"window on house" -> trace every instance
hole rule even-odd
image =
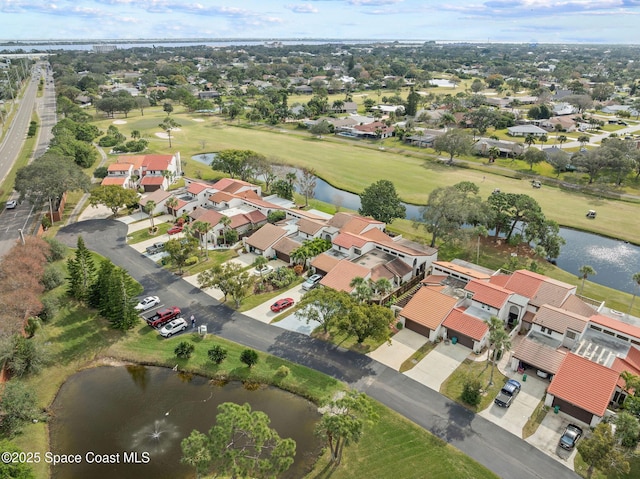
[[[357,248],[354,248],[354,253],[358,255],[362,254],[361,253],[361,250]]]
[[[594,325],[590,325],[590,328],[596,331],[602,331],[602,328],[599,327]]]
[[[572,340],[576,338],[577,337],[577,333],[573,331],[569,330],[566,331],[566,336],[568,339],[572,339]]]
[[[616,334],[616,337],[625,341],[629,341],[629,338],[626,336],[620,334]]]
[[[606,334],[611,336],[615,336],[615,333],[613,331],[605,330],[607,329],[601,331]]]

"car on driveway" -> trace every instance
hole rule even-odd
[[[180,317],[173,320],[163,326],[159,331],[160,335],[167,338],[178,332],[186,330],[188,324],[185,319]]]
[[[509,379],[505,384],[500,391],[498,395],[494,400],[495,404],[501,407],[509,407],[521,389],[521,385],[517,380]]]
[[[302,285],[302,289],[306,291],[307,290],[313,289],[319,282],[322,278],[322,275],[318,274],[314,274],[308,278]]]
[[[170,235],[176,234],[182,232],[183,230],[183,226],[181,225],[175,225],[167,231],[167,234]]]
[[[271,306],[271,311],[275,312],[279,312],[293,305],[295,301],[291,298],[283,298],[278,300],[273,304]]]
[[[17,206],[17,201],[15,200],[10,200],[6,202],[5,207],[7,209],[15,209]]]
[[[565,429],[559,441],[559,446],[566,450],[572,450],[575,446],[581,437],[583,433],[582,429],[576,425],[570,423]]]
[[[146,248],[146,252],[149,256],[150,255],[156,254],[161,252],[164,251],[165,244],[162,242],[157,242]]]
[[[135,307],[136,310],[141,311],[145,311],[159,304],[160,302],[159,297],[157,296],[148,296],[138,303]]]

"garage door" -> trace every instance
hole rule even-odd
[[[447,329],[447,336],[450,340],[454,337],[458,338],[457,339],[457,342],[471,349],[473,349],[474,345],[474,340],[470,337],[463,335],[460,334],[453,330],[449,329]]]
[[[281,260],[288,264],[290,263],[290,259],[289,255],[286,254],[278,251],[276,251],[276,257]]]
[[[561,411],[587,424],[590,424],[593,416],[593,414],[566,401],[556,397],[555,396],[553,401],[552,406],[560,406],[560,411]]]
[[[429,328],[414,321],[407,319],[405,321],[405,327],[415,332],[428,338],[431,331]]]

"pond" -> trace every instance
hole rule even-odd
[[[640,271],[640,247],[618,240],[604,237],[594,234],[566,228],[560,228],[560,235],[566,240],[566,244],[561,248],[560,255],[556,260],[557,266],[577,276],[579,268],[584,265],[590,265],[596,270],[597,274],[588,278],[592,282],[632,294],[639,292],[638,287],[632,280],[632,275]],[[360,208],[360,197],[356,194],[336,188],[320,178],[317,179],[314,197],[321,201],[356,211]],[[406,218],[412,220],[420,218],[420,205],[403,203],[406,209]],[[198,161],[210,164],[215,154],[211,153],[192,157]],[[292,169],[299,174],[300,170]]]
[[[85,370],[70,377],[62,386],[52,406],[53,416],[50,423],[51,451],[56,454],[80,454],[82,458],[80,464],[54,466],[52,477],[56,479],[74,479],[79,477],[132,479],[159,478],[176,479],[194,477],[194,468],[180,464],[181,453],[180,442],[195,429],[205,433],[214,425],[218,405],[224,402],[249,403],[253,409],[265,412],[271,418],[271,425],[281,437],[294,439],[297,444],[295,462],[283,477],[300,478],[313,464],[321,446],[312,432],[320,416],[315,405],[297,396],[273,387],[248,392],[240,383],[230,383],[223,387],[212,385],[207,378],[196,376],[186,377],[169,369],[134,365],[123,367],[101,367]],[[89,464],[85,459],[87,452],[113,455],[119,453],[120,464]],[[136,452],[140,464],[124,464],[124,451],[132,458]]]

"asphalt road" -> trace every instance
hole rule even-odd
[[[39,115],[38,140],[33,157],[41,156],[46,150],[52,135],[51,131],[56,122],[56,111],[55,92],[52,73],[47,70],[45,63],[39,61],[33,69],[31,78],[18,105],[18,110],[9,129],[0,146],[0,183],[2,183],[15,163],[23,147],[34,107]],[[3,210],[0,205],[0,257],[6,254],[19,238],[19,228],[25,235],[31,233],[32,226],[38,217],[31,204],[24,203],[12,210]],[[45,79],[42,97],[37,97],[38,83],[41,77]],[[18,195],[14,192],[10,198],[18,200]]]
[[[275,327],[249,318],[226,307],[173,274],[161,268],[125,244],[127,226],[115,220],[91,220],[70,225],[59,231],[57,239],[75,248],[78,236],[82,235],[87,247],[111,259],[115,264],[124,268],[144,286],[146,294],[159,295],[165,306],[177,305],[181,308],[185,317],[195,314],[198,324],[207,324],[208,332],[239,343],[312,368],[343,381],[372,397],[443,439],[505,479],[574,479],[579,477],[574,472],[552,459],[523,440],[464,408],[433,390],[367,357],[307,336]],[[430,472],[424,471],[427,478]]]

